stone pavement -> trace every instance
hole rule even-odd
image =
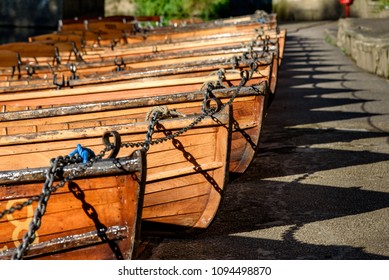
[[[277,94],[265,120],[260,148],[249,170],[242,176],[236,178],[228,184],[216,218],[210,227],[194,239],[159,238],[151,242],[141,259],[349,259],[389,259],[389,85],[388,81],[361,69],[337,47],[326,42],[326,30],[337,28],[338,21],[298,24],[287,24],[288,35],[283,64],[280,70]]]

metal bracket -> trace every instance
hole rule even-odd
[[[53,74],[53,84],[57,86],[57,90],[62,89],[60,88],[68,86],[67,85],[67,81],[66,83],[65,78],[66,77],[62,76],[62,82],[58,82],[57,78],[57,74]]]
[[[206,88],[204,92],[204,98],[202,106],[202,112],[205,114],[210,115],[212,114],[220,111],[223,105],[221,101],[213,95],[212,90],[216,87],[211,83],[207,83]]]
[[[60,55],[59,50],[56,46],[55,49],[55,54],[54,61],[58,64],[56,65],[60,65],[61,63],[61,59]]]
[[[35,74],[35,69],[34,67],[30,65],[26,65],[25,68],[26,71],[29,77],[32,78],[33,74]]]
[[[70,64],[69,68],[72,74],[70,78],[70,80],[74,80],[79,79],[79,76],[76,75],[77,68],[75,64],[73,63],[71,64]]]
[[[77,61],[84,61],[80,52],[77,48],[77,47],[74,41],[71,42],[72,48],[72,50],[75,55]],[[83,40],[82,38],[82,44],[86,43],[85,42],[84,38]]]
[[[118,58],[116,57],[115,56],[114,62],[117,67],[116,70],[118,72],[124,71],[126,66],[125,62],[124,61],[123,57],[120,58],[120,62],[118,62]]]

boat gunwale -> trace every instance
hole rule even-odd
[[[43,143],[49,141],[54,141],[74,139],[79,139],[86,136],[91,137],[98,137],[108,131],[114,130],[120,133],[127,134],[136,134],[141,132],[148,131],[149,125],[149,121],[142,121],[144,122],[139,122],[123,124],[108,125],[95,127],[58,130],[55,131],[51,130],[47,131],[21,134],[11,135],[4,135],[0,136],[0,146],[6,146],[19,145],[25,142],[32,143]],[[229,116],[224,112],[228,106],[225,106],[220,112],[210,115],[205,115],[195,114],[181,117],[162,119],[157,122],[165,126],[165,130],[177,130],[183,127],[181,125],[188,126],[198,120],[200,120],[194,127],[216,126],[215,119],[217,119],[219,123],[226,124]],[[180,123],[176,122],[179,118]]]
[[[52,108],[38,109],[34,109],[23,111],[0,112],[0,121],[7,121],[22,120],[40,118],[62,116],[77,114],[89,113],[97,111],[107,111],[123,109],[137,108],[139,105],[144,104],[151,106],[190,102],[199,101],[204,100],[204,91],[195,91],[191,92],[186,92],[156,96],[143,97],[110,101],[64,106],[60,106]],[[247,86],[241,87],[237,96],[266,95],[267,87],[268,87],[266,80],[257,85]],[[213,89],[212,94],[217,98],[224,98],[231,97],[239,87],[236,87]]]
[[[109,158],[94,162],[92,166],[86,168],[84,172],[78,175],[76,179],[82,178],[115,176],[124,174],[128,174],[142,171],[143,164],[140,150],[135,150],[130,156],[118,158]],[[42,182],[46,180],[48,167],[39,167],[37,168],[29,168],[14,170],[0,171],[0,187],[4,187],[17,184],[24,183]],[[56,178],[57,180],[70,175],[75,170],[79,169],[82,163],[75,163],[63,167],[60,178],[57,174]]]
[[[100,233],[96,230],[81,234],[75,234],[64,237],[55,238],[53,239],[35,244],[34,243],[29,246],[28,255],[24,258],[29,259],[46,255],[47,254],[61,254],[61,251],[76,250],[85,246],[91,246],[95,245],[102,244],[102,240],[99,236]],[[129,230],[128,226],[110,226],[104,232],[109,240],[116,240],[130,238],[128,231]],[[14,255],[18,248],[11,248],[0,252],[0,259],[10,259]],[[62,250],[58,249],[58,247],[62,247]],[[131,254],[134,255],[135,251]]]
[[[240,56],[233,55],[236,53],[222,53],[226,57],[216,58],[211,58],[198,61],[192,61],[171,63],[162,68],[160,65],[132,68],[116,72],[98,72],[87,74],[80,78],[76,79],[68,79],[68,86],[86,86],[103,82],[116,82],[143,78],[164,77],[168,75],[183,74],[189,73],[195,71],[200,72],[213,70],[213,68],[225,68],[230,69],[235,67],[240,68],[245,67],[249,67],[251,63],[255,61],[259,67],[264,67],[272,64],[273,57],[277,55],[273,51],[267,52],[261,52],[259,49],[253,48],[254,53],[257,55],[252,59],[244,57],[244,53],[249,53],[249,49],[245,48],[247,52],[238,53]],[[33,81],[33,84],[12,85],[12,83],[24,82],[24,80],[18,80],[4,81],[9,86],[0,86],[0,93],[6,94],[10,93],[24,92],[32,90],[36,91],[43,90],[52,90],[57,88],[52,79],[42,78],[31,80],[26,78],[25,82]],[[237,58],[236,67],[232,61],[233,56]],[[80,71],[88,71],[86,67],[85,70],[81,69]],[[110,66],[115,68],[115,65]],[[154,62],[153,59],[150,63]],[[144,61],[138,61],[141,63]]]

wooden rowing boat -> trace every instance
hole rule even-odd
[[[54,34],[53,38],[58,35],[75,35],[83,37],[84,46],[107,45],[111,47],[120,44],[134,43],[144,41],[178,40],[184,38],[187,40],[193,40],[193,36],[203,36],[210,34],[241,32],[251,28],[274,29],[277,27],[275,16],[268,16],[266,17],[262,14],[255,14],[250,16],[225,19],[220,19],[216,21],[210,21],[187,25],[177,28],[166,26],[149,29],[137,28],[138,21],[128,22],[129,21],[121,22],[116,19],[112,20],[107,19],[95,20],[74,21],[66,24],[62,24],[58,32]],[[47,40],[48,36],[44,35],[29,38],[31,41],[40,40]]]
[[[39,211],[33,209],[40,205],[39,209],[44,209],[43,199],[39,200],[42,188],[45,184],[47,168],[28,168],[29,164],[28,156],[23,161],[23,168],[6,171],[4,167],[0,173],[0,211],[14,207],[31,199],[32,203],[27,205],[20,210],[5,214],[0,221],[0,259],[24,259],[130,259],[136,256],[140,235],[140,226],[146,170],[145,154],[138,149],[131,156],[118,159],[106,159],[96,163],[78,177],[49,195],[49,200],[42,218]],[[54,186],[59,186],[60,177],[67,177],[79,168],[76,164],[71,164],[64,167],[61,175],[57,174]],[[36,226],[35,220],[41,224],[34,235],[31,245],[22,238],[32,226]],[[10,148],[12,152],[23,153],[14,149]],[[119,169],[116,162],[120,163],[123,168]],[[33,160],[40,160],[39,156]],[[26,253],[23,248],[28,248]]]
[[[123,57],[123,58],[145,54],[162,53],[170,51],[184,50],[214,46],[236,45],[238,41],[243,44],[249,44],[259,36],[267,37],[271,40],[274,41],[278,40],[283,48],[285,33],[282,29],[279,34],[276,30],[263,31],[265,32],[252,30],[251,32],[241,33],[232,33],[218,34],[199,37],[195,41],[187,39],[187,37],[184,37],[180,40],[145,41],[137,44],[133,43],[133,44],[122,45],[115,47],[113,51],[112,48],[95,48],[82,50],[82,57],[83,61],[88,62],[100,61],[108,59],[113,59],[116,57]],[[280,55],[282,55],[282,51],[280,51]]]
[[[104,83],[93,86],[93,93],[89,87],[84,87],[54,91],[31,91],[23,94],[19,93],[3,94],[1,103],[3,112],[15,113],[13,115],[24,115],[23,110],[29,109],[52,108],[65,105],[72,106],[90,103],[114,101],[121,102],[134,103],[138,106],[163,105],[179,103],[187,96],[194,102],[189,106],[180,105],[173,109],[182,110],[186,114],[200,111],[204,98],[205,88],[201,89],[206,81],[213,82],[218,80],[219,76],[216,72],[214,75],[190,78],[180,78],[156,81],[143,79],[139,82],[108,85]],[[238,94],[234,101],[234,116],[236,131],[232,134],[240,137],[232,137],[238,142],[246,142],[247,145],[239,144],[243,149],[234,149],[235,156],[231,157],[231,171],[242,173],[247,168],[247,164],[241,165],[237,159],[241,158],[247,161],[247,157],[243,151],[247,149],[254,151],[258,141],[262,123],[266,111],[268,94],[266,78],[258,89],[251,92],[252,98]],[[212,95],[217,96],[221,103],[227,103],[231,97],[234,87],[223,90],[217,88],[212,91]],[[227,73],[222,82],[231,85],[238,85],[242,78],[239,72]],[[9,134],[11,130],[7,126],[6,120],[7,113],[2,114],[3,123],[0,123],[0,129],[3,135]],[[21,123],[14,129],[16,132],[40,130],[29,123],[25,128]],[[253,74],[252,80],[248,82],[246,86],[253,86],[260,84],[261,74]],[[31,116],[37,117],[41,116],[42,112],[36,111],[40,113]],[[195,96],[193,92],[198,92]],[[218,92],[228,92],[223,94]],[[147,110],[147,106],[143,111]]]
[[[181,228],[180,233],[190,233],[207,227],[216,213],[223,189],[228,176],[228,157],[230,145],[231,122],[229,109],[227,104],[221,112],[210,117],[205,115],[201,116],[197,115],[160,120],[153,135],[153,139],[168,137],[166,141],[150,146],[147,155],[147,176],[145,180],[145,188],[142,220],[159,224],[158,232],[172,232],[168,225]],[[144,109],[133,107],[133,109],[118,109],[114,105],[109,112],[100,109],[95,103],[94,110],[88,113],[68,110],[66,116],[62,115],[66,108],[57,108],[57,117],[52,111],[47,118],[30,119],[24,115],[9,113],[8,119],[17,118],[12,121],[6,122],[9,134],[0,136],[2,151],[0,157],[0,169],[5,170],[23,170],[27,168],[39,168],[55,155],[69,153],[78,143],[95,151],[100,150],[104,147],[98,136],[108,131],[115,131],[120,134],[123,142],[130,143],[137,143],[142,142],[149,129],[149,123],[144,120],[146,113]],[[169,136],[184,128],[191,128],[170,140]],[[117,157],[125,157],[131,150],[121,149]],[[34,132],[27,132],[28,123],[32,124],[39,130]],[[31,117],[39,113],[31,110],[25,113]],[[14,131],[19,127],[24,132]],[[125,119],[121,118],[120,114],[124,115]],[[196,121],[194,128],[192,124]]]

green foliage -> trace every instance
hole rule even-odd
[[[383,9],[389,9],[389,0],[380,0],[380,8]]]
[[[154,16],[152,15],[163,16],[166,20],[176,18],[183,19],[181,18],[200,17],[206,20],[216,18],[223,16],[226,12],[228,10],[229,0],[134,0],[134,4],[136,5],[136,14],[139,15]]]
[[[375,0],[375,2],[378,2],[376,6],[376,12],[379,12],[385,9],[389,9],[389,0]]]
[[[277,18],[283,19],[287,19],[288,17],[288,13],[287,4],[285,0],[281,0],[276,3],[273,4],[273,12],[277,14]]]

